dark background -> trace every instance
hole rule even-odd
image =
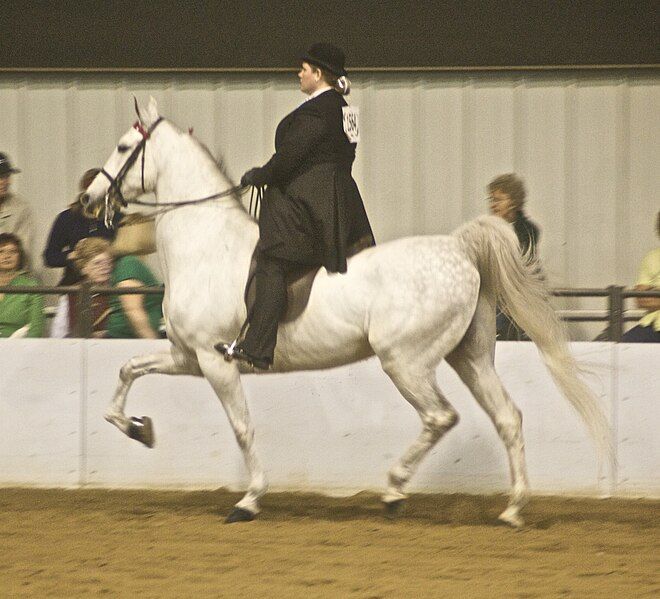
[[[653,65],[659,64],[658,3],[646,0],[590,1],[489,1],[313,0],[229,1],[133,0],[87,1],[3,0],[0,4],[0,69],[202,69],[207,70],[290,69],[296,66],[298,56],[314,41],[333,41],[345,49],[348,69],[498,67]]]

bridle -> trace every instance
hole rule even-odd
[[[128,171],[133,165],[141,153],[141,183],[142,191],[146,192],[144,175],[146,146],[148,140],[155,129],[165,118],[160,117],[146,130],[140,121],[136,121],[132,127],[142,135],[142,139],[133,150],[117,174],[114,178],[103,168],[99,171],[108,179],[110,183],[104,199],[105,208],[104,215],[104,225],[112,229],[115,212],[131,204],[156,208],[160,208],[162,213],[172,208],[202,203],[215,199],[232,195],[246,191],[248,187],[235,186],[221,192],[197,199],[174,202],[162,202],[156,203],[125,199],[121,191],[121,185]],[[121,206],[117,208],[117,200]],[[252,213],[252,198],[250,202]]]
[[[118,199],[122,207],[127,207],[129,202],[124,197],[121,191],[121,184],[128,171],[136,161],[139,155],[142,154],[141,167],[141,183],[142,191],[146,192],[144,181],[144,171],[145,165],[146,143],[157,126],[165,119],[160,117],[146,130],[139,120],[134,123],[133,127],[142,135],[142,139],[133,150],[117,174],[114,178],[102,167],[99,172],[109,180],[110,184],[105,196],[105,213],[104,218],[106,227],[112,226],[115,210],[115,206],[113,201],[110,200],[112,191]]]

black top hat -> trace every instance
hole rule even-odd
[[[314,43],[301,58],[302,61],[318,66],[337,76],[346,76],[347,74],[344,67],[345,63],[345,57],[343,51],[332,43]]]
[[[12,173],[17,173],[22,172],[18,169],[12,167],[11,163],[8,157],[4,152],[0,152],[0,177],[6,176]]]

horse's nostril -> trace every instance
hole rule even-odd
[[[88,194],[87,193],[83,193],[79,195],[79,200],[82,206],[86,206],[89,204],[90,198]]]

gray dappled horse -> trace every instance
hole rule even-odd
[[[580,414],[601,450],[608,452],[608,423],[594,395],[578,377],[578,367],[568,350],[562,327],[553,311],[546,286],[520,254],[516,238],[510,226],[498,217],[484,216],[467,223],[449,235],[408,237],[366,249],[350,259],[347,274],[328,274],[322,267],[316,274],[306,308],[295,320],[281,324],[272,372],[331,368],[376,355],[384,370],[422,419],[421,433],[390,471],[383,501],[394,512],[406,496],[403,490],[423,459],[442,436],[458,422],[458,415],[437,386],[435,369],[444,358],[452,366],[495,425],[508,453],[512,483],[509,504],[499,518],[515,527],[523,524],[519,512],[527,501],[528,489],[520,413],[509,397],[494,369],[496,303],[509,313],[537,345],[545,363],[562,393]],[[225,360],[212,348],[217,341],[235,339],[247,314],[243,295],[250,262],[258,237],[258,227],[234,194],[222,194],[232,185],[207,150],[196,139],[160,117],[153,97],[145,111],[138,109],[139,122],[124,135],[83,199],[89,213],[107,215],[122,196],[129,201],[145,191],[154,191],[159,204],[178,203],[164,208],[156,220],[157,249],[165,283],[164,312],[170,348],[167,352],[131,358],[121,369],[119,385],[105,418],[125,433],[151,446],[154,442],[150,419],[127,418],[124,411],[128,390],[136,378],[149,373],[201,375],[211,383],[227,414],[249,471],[249,487],[228,518],[230,522],[253,519],[268,485],[253,442],[254,433],[239,375],[248,368]],[[218,194],[218,199],[193,205],[183,202]]]

